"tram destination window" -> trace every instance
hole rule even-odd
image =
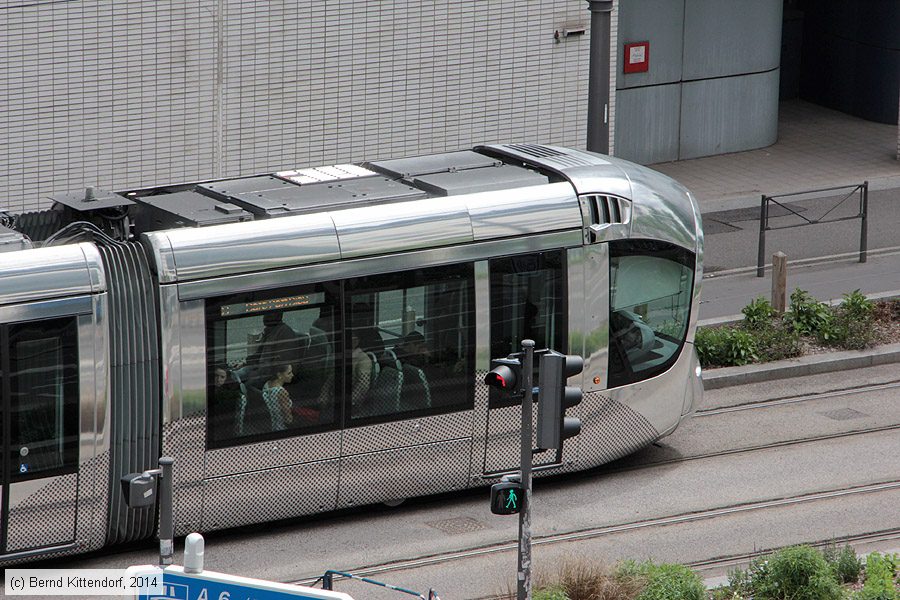
[[[336,398],[336,373],[341,363],[341,344],[338,318],[339,284],[317,284],[263,292],[243,293],[209,302],[207,306],[208,337],[207,434],[208,447],[213,448],[315,432],[335,427],[339,417]]]
[[[350,356],[345,375],[351,425],[361,425],[468,409],[473,406],[474,383],[472,376],[474,360],[474,281],[472,265],[450,265],[440,267],[365,277],[348,281],[346,285],[348,324],[345,337]]]
[[[647,379],[665,371],[675,362],[685,341],[691,305],[695,259],[691,252],[668,243],[646,240],[610,242],[610,318],[609,387],[615,387]]]
[[[78,377],[77,325],[74,317],[32,322],[9,326],[6,332],[8,351],[4,348],[1,371],[7,375],[3,384],[9,431],[7,464],[11,481],[62,474],[73,471],[77,468],[79,423],[78,408],[79,393]]]

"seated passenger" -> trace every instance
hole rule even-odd
[[[226,369],[222,366],[214,368],[214,387],[212,395],[209,401],[209,420],[208,427],[210,432],[216,437],[226,439],[240,433],[240,426],[243,409],[242,400],[242,395],[239,383],[231,379]]]
[[[652,351],[656,337],[652,329],[644,323],[640,315],[626,310],[612,311],[610,322],[611,339],[619,344],[620,350],[624,352],[632,366],[646,359],[648,354]]]
[[[403,386],[401,394],[401,402],[404,410],[413,410],[431,407],[431,400],[430,387],[425,372],[429,362],[430,352],[424,337],[421,333],[414,331],[406,335],[401,343],[397,348],[397,354],[403,370]]]
[[[351,336],[352,381],[351,396],[352,405],[355,407],[360,405],[365,399],[374,381],[374,365],[372,359],[360,346],[358,335],[354,332]]]
[[[296,366],[299,362],[301,349],[300,344],[300,338],[289,325],[283,322],[283,314],[280,310],[263,315],[263,321],[264,329],[255,348],[248,356],[246,365],[253,371],[248,374],[245,370],[242,374],[244,379],[252,378],[256,379],[267,376],[275,365],[281,363],[286,363]]]
[[[272,375],[265,383],[262,390],[262,396],[270,414],[272,431],[280,431],[285,429],[293,422],[292,401],[284,385],[291,382],[293,378],[293,371],[290,364],[284,364],[277,367]]]

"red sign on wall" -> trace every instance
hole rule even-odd
[[[638,43],[625,44],[624,69],[624,73],[634,73],[647,72],[649,69],[649,42],[636,42]]]

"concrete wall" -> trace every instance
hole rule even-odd
[[[773,144],[777,138],[779,67],[782,0],[635,0],[620,7],[619,48],[630,42],[650,41],[650,70],[646,73],[624,74],[621,54],[618,62],[616,155],[647,164],[751,149]]]
[[[590,17],[585,0],[457,0],[446,3],[332,0],[274,0],[260,3],[240,0],[78,0],[70,2],[8,1],[0,9],[0,208],[31,210],[50,194],[95,184],[111,190],[340,162],[384,158],[464,148],[477,143],[529,141],[585,147],[590,33],[554,41],[555,30],[589,26]]]

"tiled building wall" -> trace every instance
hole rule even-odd
[[[590,34],[554,41],[553,32],[565,24],[590,22],[585,0],[453,0],[442,3],[390,0],[365,3],[343,0],[245,2],[241,0],[125,0],[49,2],[24,1],[0,5],[0,208],[32,211],[47,195],[90,185],[121,189],[306,166],[451,150],[483,142],[531,141],[584,147]]]

